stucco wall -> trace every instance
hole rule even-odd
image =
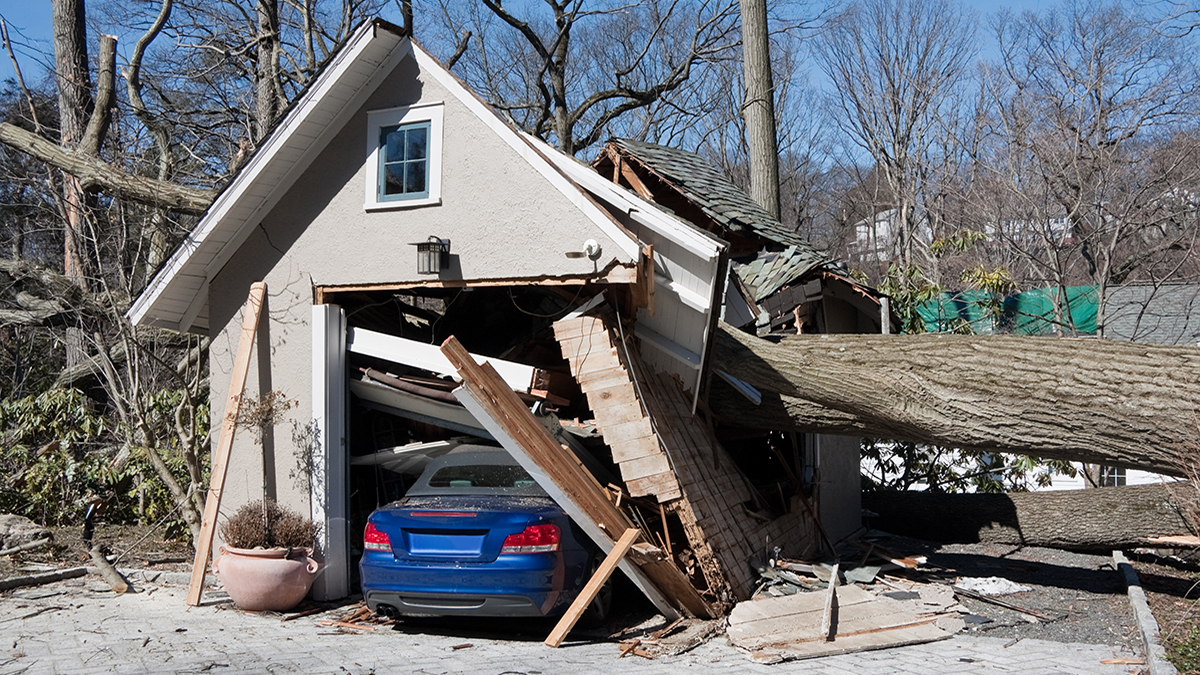
[[[415,242],[432,235],[452,239],[452,266],[443,278],[484,279],[592,273],[598,264],[586,258],[569,260],[563,252],[581,250],[586,239],[596,239],[603,248],[600,267],[620,253],[617,245],[495,133],[409,58],[400,64],[269,213],[210,284],[208,302],[213,341],[211,349],[212,415],[214,429],[222,418],[240,330],[242,308],[252,281],[266,280],[268,297],[247,384],[247,397],[277,389],[298,403],[289,416],[300,421],[310,420],[311,352],[310,317],[313,285],[386,283],[428,280],[416,274]],[[370,212],[364,211],[368,111],[407,105],[444,102],[441,205]],[[266,493],[284,503],[307,512],[310,500],[288,475],[295,469],[290,424],[284,423],[258,447],[251,434],[240,430],[230,461],[222,512]]]

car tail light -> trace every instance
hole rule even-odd
[[[372,550],[391,551],[391,546],[388,535],[376,529],[372,523],[368,522],[365,529],[364,536],[364,548],[367,550]]]
[[[516,554],[550,552],[559,550],[559,544],[561,537],[561,532],[559,526],[552,524],[528,525],[523,532],[507,536],[501,548],[500,554]]]

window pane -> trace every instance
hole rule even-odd
[[[529,486],[534,481],[525,470],[519,466],[507,465],[468,465],[466,466],[448,466],[438,470],[428,481],[429,486],[437,488],[459,487],[509,488]]]
[[[409,160],[420,159],[425,159],[427,155],[427,146],[428,128],[424,126],[412,128],[407,129],[407,150],[405,158]]]
[[[402,194],[405,192],[404,187],[404,163],[384,165],[384,174],[385,178],[383,188],[383,195],[389,195]]]
[[[407,179],[405,187],[405,192],[410,193],[421,193],[426,191],[426,164],[424,160],[406,163],[407,167]]]
[[[384,161],[389,162],[399,161],[404,159],[404,141],[406,134],[402,128],[395,127],[385,131],[386,135],[386,145]]]

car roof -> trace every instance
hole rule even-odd
[[[527,485],[503,488],[466,486],[458,487],[434,487],[429,484],[430,479],[440,470],[446,467],[482,465],[487,466],[521,466],[506,449],[496,447],[475,445],[465,445],[457,448],[444,455],[431,460],[421,475],[408,491],[406,496],[479,496],[548,497],[549,495],[533,480]]]

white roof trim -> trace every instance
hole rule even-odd
[[[635,221],[666,237],[703,260],[709,261],[716,257],[727,245],[694,227],[685,221],[660,209],[654,204],[606,179],[591,167],[582,163],[536,138],[526,134],[527,141],[542,145],[549,160],[574,181],[601,200],[626,213]]]
[[[565,175],[548,156],[526,140],[523,133],[498,116],[493,109],[479,98],[433,57],[418,44],[414,44],[414,52],[417,63],[491,129],[611,238],[632,261],[637,260],[640,252],[640,243],[607,213],[591,200],[588,194]],[[537,139],[538,144],[549,147]]]
[[[259,150],[213,203],[200,221],[127,312],[127,316],[133,324],[145,323],[186,331],[207,300],[207,284],[253,229],[247,227],[263,210],[271,207],[340,126],[337,121],[362,105],[360,99],[375,89],[371,84],[409,53],[409,49],[394,49],[405,38],[372,20],[361,27],[317,81],[296,103]],[[288,147],[296,132],[318,108],[328,108],[339,102],[329,94],[372,47],[379,49],[376,39],[391,38],[386,54],[368,77],[362,80],[352,96],[342,99],[331,121],[322,125],[326,131],[313,140],[305,142],[306,151],[284,165],[285,172],[267,184],[272,188],[266,197],[261,198],[248,215],[234,218],[228,217],[233,208],[249,206],[255,198],[247,194],[250,188],[259,182],[265,169],[280,161],[277,156]],[[193,277],[205,276],[204,288],[176,301],[188,301],[188,309],[177,322],[150,315],[157,302],[168,294],[176,277],[189,267]],[[215,255],[200,268],[196,255],[200,250],[214,248]],[[223,233],[230,237],[223,241],[215,240]]]

